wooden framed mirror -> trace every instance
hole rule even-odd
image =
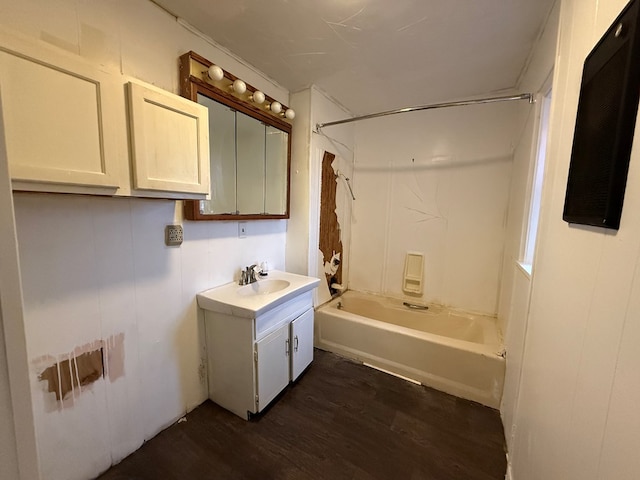
[[[246,91],[238,93],[231,87],[238,78],[225,71],[221,80],[211,79],[207,72],[213,63],[193,52],[188,52],[180,57],[180,81],[181,95],[207,107],[209,112],[210,163],[211,173],[211,200],[185,201],[185,218],[191,220],[228,220],[289,219],[290,189],[291,138],[292,123],[280,113],[273,112],[268,106],[278,101],[265,95],[265,101],[260,103],[252,101],[256,89],[246,83]],[[281,111],[287,111],[287,106],[282,106]]]

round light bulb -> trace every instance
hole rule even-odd
[[[242,94],[246,92],[246,83],[240,79],[237,79],[233,82],[232,87],[234,92],[241,95]]]
[[[208,77],[213,80],[216,81],[220,81],[224,76],[224,72],[222,68],[214,64],[210,66],[207,72]]]
[[[293,120],[295,117],[295,112],[293,109],[289,108],[285,111],[285,117],[290,120]]]
[[[264,93],[258,90],[256,90],[251,97],[251,99],[254,103],[258,104],[262,104],[265,100],[266,98]]]
[[[282,111],[282,106],[279,102],[275,101],[271,103],[270,108],[270,109],[273,113],[278,114]]]

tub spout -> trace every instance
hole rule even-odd
[[[403,302],[403,305],[411,309],[422,310],[427,310],[428,308],[429,307],[425,305],[415,304],[407,302]]]

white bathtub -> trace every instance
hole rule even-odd
[[[433,304],[425,311],[412,310],[403,305],[404,301],[380,296],[351,291],[347,292],[318,309],[315,316],[315,343],[318,348],[334,352],[417,381],[427,386],[495,408],[499,407],[504,381],[505,362],[501,354],[503,347],[496,323],[495,318],[447,309]]]

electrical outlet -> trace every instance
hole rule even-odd
[[[238,222],[238,238],[246,238],[247,236],[247,222],[243,221],[239,221],[241,222]]]
[[[165,244],[168,246],[180,246],[183,242],[183,229],[181,225],[167,225],[165,228]]]

